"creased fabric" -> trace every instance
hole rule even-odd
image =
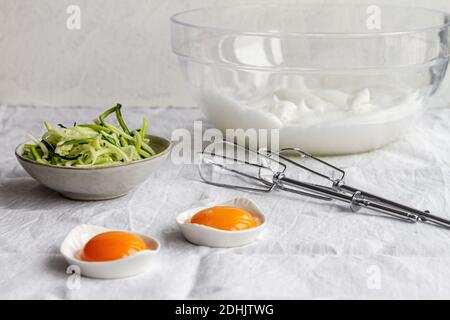
[[[348,208],[279,192],[271,194],[248,194],[264,211],[268,218],[268,227],[260,240],[248,246],[229,249],[214,249],[195,246],[184,240],[176,225],[175,218],[181,211],[196,206],[223,201],[245,194],[238,191],[213,187],[200,182],[195,165],[177,165],[168,160],[157,173],[128,195],[114,200],[95,202],[84,202],[68,200],[41,186],[26,174],[14,157],[14,147],[24,141],[27,132],[40,136],[43,130],[43,121],[67,124],[92,120],[103,110],[96,108],[40,108],[28,106],[4,106],[0,107],[0,165],[0,298],[51,299],[209,299],[230,298],[290,299],[305,298],[317,299],[408,298],[450,298],[450,231],[422,224],[408,224],[362,210],[357,213],[350,212]],[[382,149],[363,154],[329,158],[333,163],[346,169],[348,176],[347,183],[431,212],[450,219],[450,108],[430,108],[424,117],[403,139]],[[79,289],[71,290],[67,285],[71,275],[66,274],[66,264],[59,252],[59,246],[66,235],[74,226],[84,223],[134,231],[156,237],[162,242],[162,249],[153,269],[147,273],[131,278],[111,281],[82,278]],[[150,133],[169,137],[175,128],[192,129],[194,120],[203,119],[197,108],[130,108],[123,111],[131,127],[138,127],[142,116],[149,117]]]

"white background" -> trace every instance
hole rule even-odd
[[[313,1],[277,0],[265,1],[221,0],[131,0],[0,0],[0,103],[57,106],[69,106],[78,105],[103,107],[119,101],[127,105],[138,106],[190,106],[194,104],[190,98],[180,74],[176,60],[170,49],[170,40],[169,17],[176,12],[192,8],[216,5],[227,5],[235,3],[275,3],[312,2],[331,3],[344,2],[344,0],[319,0]],[[362,0],[353,2],[407,4],[450,11],[450,0],[404,0],[366,1]],[[82,12],[82,21],[81,30],[70,31],[66,28],[67,8],[70,4],[80,5]],[[441,95],[450,88],[448,80]],[[446,94],[445,99],[450,100],[450,94]]]

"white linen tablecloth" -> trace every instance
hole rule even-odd
[[[26,174],[14,157],[14,147],[25,140],[26,133],[42,134],[44,119],[56,124],[89,121],[103,111],[96,108],[44,108],[2,105],[0,109],[0,226],[0,298],[127,299],[179,299],[258,298],[262,299],[341,298],[450,298],[450,231],[423,224],[410,224],[372,215],[364,211],[353,213],[342,207],[326,204],[298,196],[284,196],[280,193],[265,195],[253,194],[249,195],[268,215],[268,228],[260,240],[245,247],[229,249],[214,249],[195,246],[184,240],[175,223],[175,215],[190,207],[227,200],[244,194],[238,191],[211,187],[200,182],[195,165],[175,165],[169,159],[160,171],[131,193],[114,201],[84,202],[68,200],[40,185]],[[450,108],[431,108],[423,118],[403,139],[382,149],[364,154],[330,158],[334,163],[345,168],[349,176],[347,182],[450,219]],[[132,278],[117,280],[99,280],[82,278],[78,289],[69,289],[66,263],[59,252],[59,246],[68,232],[78,224],[91,224],[134,231],[157,237],[163,246],[153,270]],[[192,128],[194,120],[203,118],[197,108],[129,108],[124,110],[125,118],[137,128],[141,116],[148,115],[151,133],[168,137],[175,128]]]

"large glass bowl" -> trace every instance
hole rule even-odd
[[[194,98],[209,121],[220,130],[240,129],[241,136],[248,129],[279,129],[280,147],[300,147],[309,152],[320,155],[344,154],[362,152],[378,148],[396,140],[412,126],[423,111],[427,98],[434,94],[443,80],[449,62],[449,15],[442,12],[420,8],[395,6],[327,5],[307,5],[273,6],[253,6],[221,7],[192,10],[176,14],[171,20],[173,50],[178,57],[182,72],[187,80]]]

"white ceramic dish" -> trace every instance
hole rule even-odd
[[[23,143],[16,148],[15,154],[22,167],[36,180],[45,186],[58,192],[70,199],[83,200],[102,200],[116,198],[124,195],[147,179],[152,173],[156,171],[162,162],[167,159],[170,152],[171,142],[163,138],[154,136],[149,136],[152,142],[151,146],[157,151],[156,155],[150,158],[119,165],[107,166],[88,168],[66,167],[38,163],[23,157]]]
[[[98,226],[90,225],[80,225],[71,230],[61,245],[60,251],[69,265],[75,265],[79,267],[81,275],[92,278],[111,279],[123,278],[133,276],[148,271],[151,266],[155,261],[156,256],[160,249],[160,244],[156,239],[140,234],[136,233],[146,244],[151,250],[144,250],[136,253],[123,259],[105,262],[88,262],[80,260],[79,256],[86,243],[92,238],[98,234],[110,231],[124,231],[122,230],[113,230]]]
[[[213,204],[208,206],[189,209],[177,216],[176,220],[184,237],[190,242],[197,245],[222,248],[242,246],[250,243],[257,239],[261,234],[266,225],[266,218],[262,211],[252,200],[242,197],[244,198],[238,198],[219,204]],[[206,226],[190,223],[192,216],[201,210],[216,205],[231,206],[243,209],[259,220],[259,223],[257,227],[240,231],[226,231]]]

